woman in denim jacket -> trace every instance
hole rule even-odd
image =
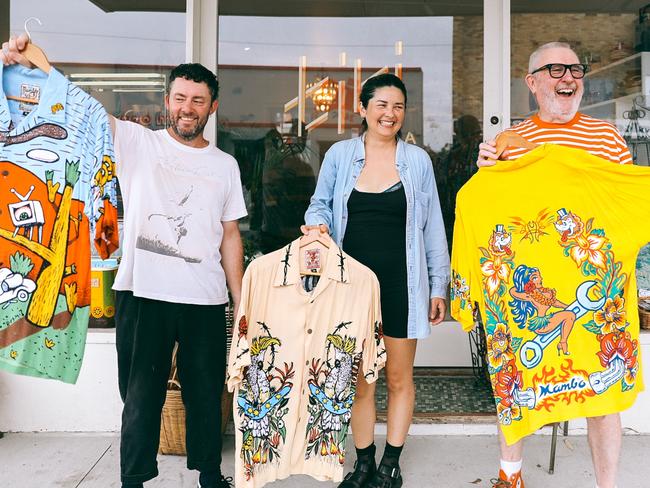
[[[386,448],[378,468],[375,463],[374,427],[376,416],[374,394],[376,389],[359,376],[351,421],[357,455],[354,471],[347,476],[338,488],[393,488],[402,486],[399,457],[411,423],[415,400],[413,369],[417,339],[429,336],[431,326],[443,321],[446,309],[445,300],[449,278],[449,259],[445,233],[431,161],[427,153],[419,147],[405,143],[400,137],[406,109],[407,93],[403,82],[393,74],[382,74],[369,79],[362,87],[360,111],[365,131],[361,137],[338,142],[330,148],[324,158],[315,192],[305,216],[304,233],[329,231],[336,243],[348,254],[374,271],[380,282],[383,330],[387,354],[386,375],[388,395],[388,427]]]

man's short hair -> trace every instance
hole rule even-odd
[[[540,46],[530,55],[529,60],[528,73],[533,73],[531,72],[540,67],[537,65],[539,57],[541,56],[542,52],[548,49],[563,48],[571,50],[575,53],[569,44],[565,42],[554,41],[544,44]]]
[[[182,78],[199,83],[204,83],[208,86],[211,96],[211,103],[218,99],[218,95],[219,87],[217,78],[214,73],[201,64],[199,63],[185,63],[177,66],[171,71],[169,83],[171,85],[176,78]]]

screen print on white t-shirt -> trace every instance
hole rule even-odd
[[[246,215],[238,167],[235,159],[212,145],[199,149],[186,146],[173,139],[166,130],[152,131],[135,123],[118,121],[116,129],[115,148],[120,160],[117,171],[124,204],[123,256],[114,286],[115,290],[131,290],[136,296],[178,303],[188,303],[209,305],[226,303],[228,299],[225,276],[221,263],[220,247],[223,235],[222,222],[236,220]]]

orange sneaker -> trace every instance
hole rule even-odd
[[[492,484],[492,488],[525,488],[525,486],[521,475],[521,471],[514,474],[509,477],[507,477],[503,470],[499,470],[499,479],[491,479],[490,481]]]

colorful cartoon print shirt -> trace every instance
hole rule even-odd
[[[108,117],[101,105],[53,69],[47,74],[37,69],[30,70],[20,66],[0,67],[1,86],[0,99],[0,368],[11,372],[75,383],[78,376],[84,351],[90,304],[90,238],[94,240],[101,257],[106,258],[118,245],[114,166]],[[33,100],[39,103],[10,100],[7,96]]]
[[[356,387],[357,374],[363,374],[367,382],[374,382],[385,362],[385,352],[381,329],[379,285],[373,272],[344,253],[332,242],[328,250],[301,249],[298,239],[283,248],[252,261],[244,276],[241,301],[232,342],[228,367],[228,389],[234,392],[234,415],[236,434],[236,487],[262,487],[267,483],[296,474],[307,474],[319,480],[341,481],[345,456],[345,445]],[[301,257],[320,266],[323,272],[314,288],[314,277],[300,275],[298,262]]]
[[[635,266],[638,250],[650,240],[650,168],[630,165],[616,165],[580,150],[547,144],[537,148],[513,162],[504,162],[489,168],[483,168],[458,192],[452,259],[451,314],[468,330],[473,328],[476,302],[484,324],[487,342],[487,360],[499,421],[509,445],[544,425],[579,417],[605,415],[629,408],[642,388]]]

